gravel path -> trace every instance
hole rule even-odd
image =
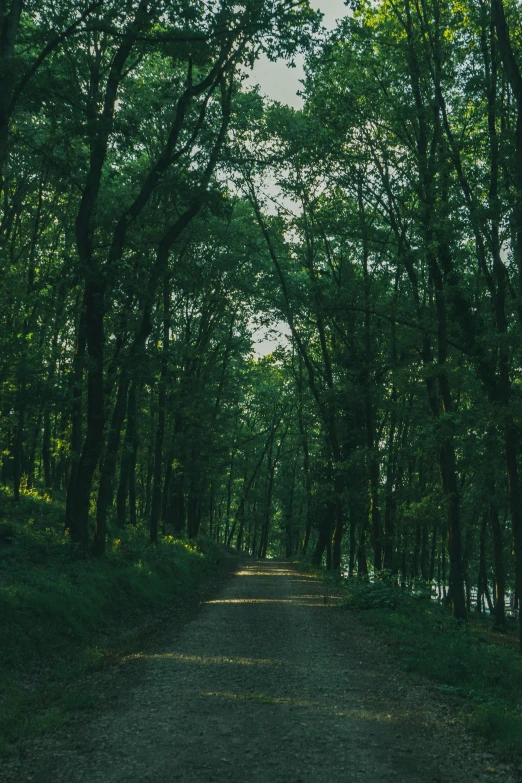
[[[374,645],[368,631],[357,626],[354,616],[337,608],[334,595],[325,603],[322,583],[282,562],[251,562],[178,633],[165,637],[158,648],[126,659],[121,683],[133,682],[116,701],[74,732],[50,743],[37,762],[24,771],[20,780],[41,783],[135,783],[148,780],[158,783],[252,782],[275,783],[372,783],[395,780],[407,783],[457,783],[513,780],[507,769],[486,771],[489,758],[473,749],[472,743],[452,730],[451,715],[420,681],[398,672],[384,650]]]

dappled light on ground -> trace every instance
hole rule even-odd
[[[270,577],[279,576],[288,576],[295,577],[295,572],[286,569],[276,568],[268,570],[262,569],[262,570],[255,567],[252,567],[247,570],[242,570],[238,572],[237,576],[266,576]]]
[[[317,596],[297,596],[288,598],[274,599],[254,598],[232,599],[215,599],[205,602],[208,604],[282,604],[307,605],[315,604],[325,606],[323,597],[321,595]]]
[[[321,713],[327,711],[338,717],[371,721],[387,722],[400,721],[407,717],[407,713],[394,712],[393,716],[390,712],[373,711],[366,709],[347,709],[334,706],[329,706],[318,700],[307,700],[282,696],[275,696],[262,693],[239,693],[223,691],[210,691],[199,693],[204,697],[232,700],[253,702],[261,704],[285,706],[290,707],[300,707]]]
[[[212,664],[222,665],[261,666],[275,666],[282,665],[282,661],[276,659],[272,660],[270,659],[235,657],[213,656],[189,655],[178,653],[167,653],[153,653],[149,654],[143,653],[139,653],[126,657],[126,661],[139,660],[152,660],[156,659],[167,660],[172,660],[178,662],[182,662],[207,665]]]
[[[301,707],[317,713],[317,717],[326,711],[338,718],[354,719],[390,723],[399,722],[412,717],[408,712],[394,710],[393,716],[391,712],[358,708],[348,709],[341,707],[326,705],[320,700],[295,699],[285,696],[272,696],[265,693],[235,693],[231,691],[205,691],[199,694],[209,698],[224,699],[235,701],[244,701],[291,708]]]

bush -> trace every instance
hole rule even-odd
[[[494,741],[504,749],[508,751],[522,751],[522,715],[509,712],[507,708],[489,705],[481,705],[470,714],[468,720],[470,728],[490,741]]]
[[[367,578],[357,577],[350,580],[346,583],[347,597],[347,606],[366,611],[374,609],[396,609],[400,601],[400,588],[396,585],[392,584],[391,580],[375,579],[371,582]]]

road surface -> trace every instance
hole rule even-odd
[[[285,563],[251,561],[181,629],[174,627],[163,635],[161,643],[120,663],[121,687],[117,699],[61,735],[42,744],[38,758],[30,758],[20,771],[19,780],[41,783],[138,783],[143,781],[197,783],[382,783],[395,780],[405,783],[458,783],[513,780],[507,771],[494,774],[487,758],[454,722],[450,711],[420,679],[400,672],[390,655],[357,620],[357,616],[339,607],[336,596],[325,597],[323,583]]]

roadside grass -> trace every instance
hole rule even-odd
[[[517,650],[518,630],[513,620],[509,625],[507,635],[493,632],[493,619],[472,612],[468,621],[463,623],[452,618],[447,608],[431,598],[430,585],[422,585],[414,591],[404,590],[385,575],[382,579],[349,579],[335,580],[335,587],[344,591],[346,608],[356,611],[360,620],[371,627],[376,636],[394,651],[400,666],[406,671],[419,673],[431,679],[439,690],[454,697],[460,706],[461,716],[469,728],[495,745],[500,751],[522,753],[522,657]],[[328,582],[334,581],[323,572],[319,575]]]
[[[176,595],[196,588],[202,579],[216,570],[222,554],[221,548],[209,539],[202,538],[190,543],[165,537],[155,547],[148,542],[147,532],[140,527],[114,531],[105,557],[81,559],[74,556],[68,537],[63,532],[63,502],[27,492],[16,506],[6,490],[0,490],[0,755],[9,753],[21,739],[39,734],[66,723],[69,712],[95,707],[96,696],[81,689],[81,677],[87,671],[99,668],[130,648],[138,639],[140,626],[159,609],[166,609]]]

